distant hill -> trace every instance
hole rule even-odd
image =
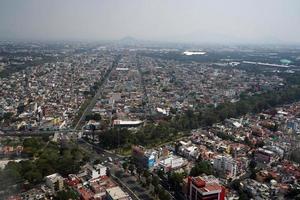
[[[118,44],[127,45],[134,45],[140,42],[140,41],[135,38],[128,36],[126,37],[125,37],[117,41]]]

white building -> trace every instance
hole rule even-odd
[[[123,191],[119,186],[115,186],[117,187],[111,187],[113,188],[106,189],[106,198],[109,200],[127,200],[131,199],[128,194]]]
[[[135,127],[139,126],[143,124],[143,121],[137,120],[133,121],[129,120],[114,120],[113,122],[113,126],[124,127]]]
[[[189,146],[180,146],[179,149],[179,154],[180,154],[187,158],[195,158],[195,159],[197,158],[199,154],[198,149],[199,148],[193,145]]]
[[[183,158],[176,156],[171,156],[167,158],[163,160],[162,159],[159,163],[159,166],[166,172],[167,172],[174,169],[182,167],[186,162],[185,161]]]
[[[228,156],[217,156],[214,160],[213,165],[214,169],[221,173],[223,173],[228,177],[235,178],[237,174],[237,164],[235,160],[232,157]]]
[[[107,168],[104,166],[100,164],[99,164],[92,166],[92,165],[88,163],[89,164],[84,165],[83,168],[83,173],[81,173],[81,176],[85,175],[88,176],[89,179],[93,179],[97,178],[101,176],[105,176],[106,174]]]
[[[49,175],[45,177],[45,182],[46,184],[53,192],[62,190],[64,186],[64,179],[60,174],[56,173],[55,174]]]

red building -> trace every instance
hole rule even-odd
[[[221,185],[219,183],[218,179],[217,179],[213,176],[199,176],[197,177],[188,177],[185,181],[186,183],[184,191],[185,191],[188,200],[224,200],[225,198],[225,188]]]

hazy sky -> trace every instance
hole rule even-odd
[[[33,39],[66,40],[96,40],[119,39],[128,36],[146,40],[172,41],[193,42],[224,42],[228,43],[232,42],[283,43],[300,43],[300,0],[0,0],[0,39]]]

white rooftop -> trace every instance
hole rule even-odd
[[[115,186],[117,187],[111,187],[113,188],[106,189],[107,193],[110,195],[113,200],[117,200],[123,198],[129,197],[129,195],[124,192],[119,186]]]
[[[138,120],[134,121],[124,120],[114,120],[113,124],[114,123],[116,125],[137,125],[142,123],[143,121]]]

